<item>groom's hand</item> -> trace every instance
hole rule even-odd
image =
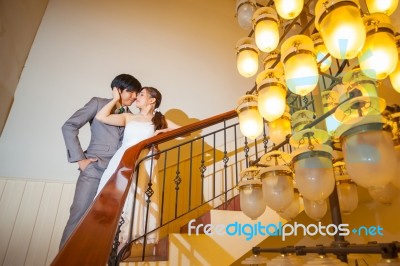
[[[93,162],[97,161],[97,158],[89,158],[85,159],[78,161],[79,169],[82,171],[84,171],[89,164]]]

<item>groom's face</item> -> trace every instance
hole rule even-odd
[[[123,106],[131,106],[134,101],[136,100],[137,94],[135,91],[131,91],[123,90],[120,95],[121,95],[121,102]]]

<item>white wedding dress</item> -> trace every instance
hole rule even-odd
[[[156,160],[150,158],[140,163],[139,169],[138,184],[135,207],[134,219],[132,233],[132,240],[144,235],[145,231],[147,205],[145,192],[148,187],[150,173],[151,174],[152,188],[154,193],[151,197],[150,207],[147,222],[147,233],[157,227],[159,218],[159,210],[158,208],[159,194],[158,186]],[[101,178],[96,196],[100,192],[117,168],[126,149],[154,135],[154,125],[150,122],[145,122],[131,121],[126,124],[122,144],[110,161],[108,166]],[[122,215],[124,222],[121,227],[121,231],[119,236],[120,248],[128,241],[134,197],[136,182],[136,178],[133,178],[131,186],[123,210]],[[157,233],[153,233],[147,236],[147,243],[156,243],[158,239]],[[148,154],[148,150],[139,157],[139,160]],[[143,243],[143,239],[137,241]]]

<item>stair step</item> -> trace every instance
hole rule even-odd
[[[225,203],[222,204],[215,208],[213,209],[220,210],[240,211],[240,200],[239,195],[236,195]],[[194,220],[196,221],[191,224],[195,226],[196,226],[200,224],[206,225],[211,223],[210,209],[209,211]],[[181,227],[180,232],[181,233],[189,234],[188,233],[188,223]],[[199,233],[204,234],[204,227],[200,227]],[[195,233],[193,229],[191,233]]]
[[[167,261],[168,259],[168,249],[169,241],[168,236],[166,236],[158,241],[157,245],[152,243],[150,244],[146,244],[144,257],[144,261],[143,258],[143,251],[144,247],[143,244],[133,244],[131,248],[129,257],[128,257],[122,261],[124,262],[128,262],[147,261]]]
[[[253,247],[264,241],[267,236],[256,234],[247,240],[248,235],[235,233],[234,235],[222,234],[196,234],[170,233],[168,236],[168,249],[169,255],[161,259],[154,255],[145,257],[145,264],[150,266],[173,265],[230,265],[248,252]],[[215,225],[219,224],[226,225],[234,223],[242,224],[255,224],[260,222],[264,225],[271,223],[276,224],[281,221],[279,214],[267,207],[265,211],[257,220],[252,220],[240,211],[234,211],[218,210],[214,209],[209,212],[210,224]],[[128,259],[119,265],[123,266],[139,265],[143,265],[141,256]],[[232,243],[240,243],[240,245],[232,245]]]
[[[143,260],[143,245],[139,244],[133,244],[131,248],[129,257],[123,260],[123,262],[129,262],[152,261],[168,261],[169,245],[169,240],[168,236],[161,238],[157,244],[148,244],[147,243]],[[240,199],[238,195],[225,202],[212,210],[219,210],[240,211]],[[206,212],[206,213],[195,219],[195,221],[192,225],[204,224],[205,225],[211,223],[211,210]],[[182,234],[188,234],[188,223],[181,227],[180,232]],[[199,233],[204,234],[204,227],[200,227]],[[192,232],[193,234],[196,232]]]

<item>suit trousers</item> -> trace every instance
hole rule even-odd
[[[97,191],[101,177],[105,169],[98,166],[98,162],[92,162],[86,167],[84,171],[81,171],[76,184],[75,192],[72,204],[70,208],[70,215],[64,230],[61,240],[60,245],[60,249],[62,248],[86,212],[89,207],[92,203]]]

